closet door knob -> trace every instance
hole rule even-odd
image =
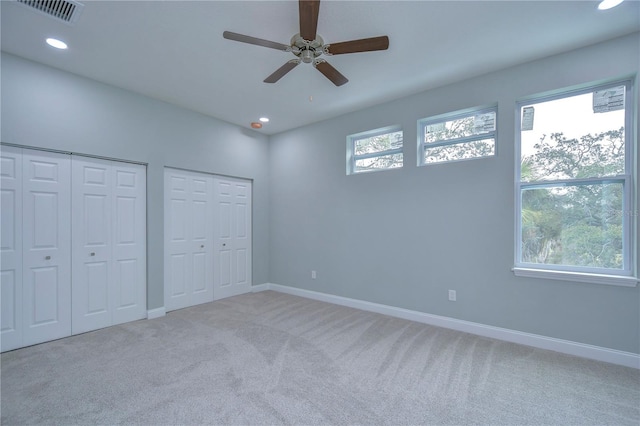
[[[50,260],[51,258],[50,254],[49,256],[48,254],[46,257],[45,255],[45,260]]]
[[[91,256],[95,256],[95,252],[91,252],[90,255]]]
[[[200,248],[204,248],[204,245],[201,245]]]

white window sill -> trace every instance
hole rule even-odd
[[[598,284],[632,287],[636,287],[639,279],[635,277],[587,273],[552,270],[535,269],[531,268],[514,267],[512,270],[516,276],[535,278],[540,278],[589,283]]]

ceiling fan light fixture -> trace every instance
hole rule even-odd
[[[47,38],[46,41],[47,44],[55,48],[63,50],[67,49],[68,47],[66,43],[58,39],[52,38]]]
[[[607,10],[615,7],[622,3],[625,0],[603,0],[599,3],[598,8],[600,10]]]

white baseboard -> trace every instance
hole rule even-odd
[[[252,290],[250,290],[254,293],[263,291],[271,289],[270,288],[270,283],[262,283],[264,284],[260,284],[252,286]]]
[[[254,292],[269,290],[354,308],[427,324],[451,329],[468,333],[543,349],[624,366],[633,368],[640,369],[640,354],[622,351],[586,344],[524,332],[431,314],[375,303],[271,283],[267,283],[252,287]]]
[[[147,319],[153,319],[165,316],[166,312],[165,307],[162,307],[153,309],[147,311]]]

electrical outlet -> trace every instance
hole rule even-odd
[[[315,270],[312,270],[311,273],[311,278],[315,280],[317,278],[317,274]]]
[[[456,291],[454,290],[448,290],[448,297],[449,301],[456,301]]]

